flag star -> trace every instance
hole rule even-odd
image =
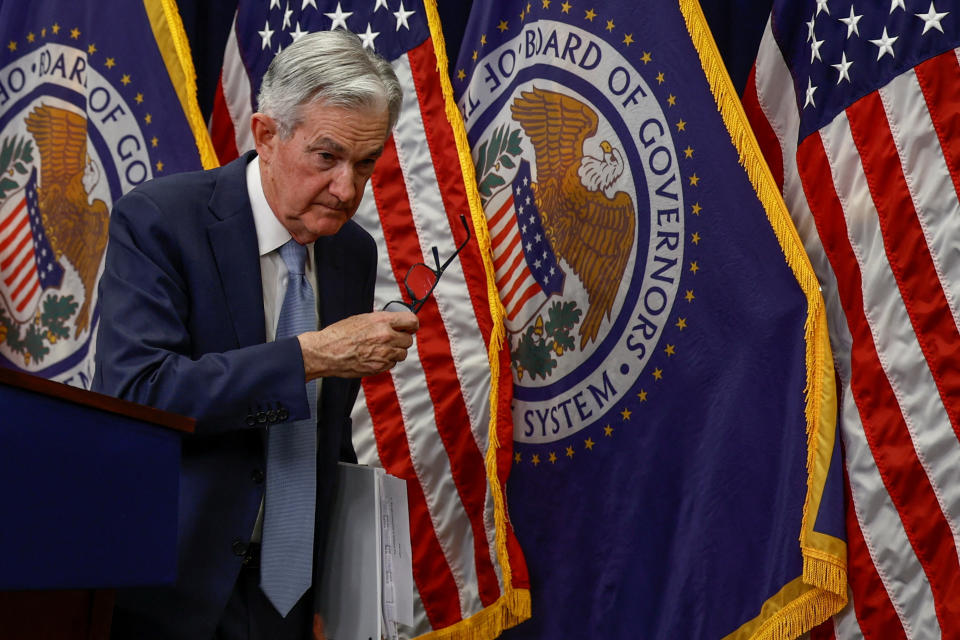
[[[375,49],[374,41],[379,34],[379,32],[372,32],[370,23],[368,23],[366,31],[363,33],[357,34],[360,38],[362,42],[362,46],[365,48],[369,47],[370,51]]]
[[[262,39],[262,49],[266,49],[271,48],[272,44],[271,45],[272,35],[275,33],[270,28],[269,20],[265,24],[264,30],[258,32]]]
[[[905,10],[904,0],[891,0],[890,14],[892,14],[894,10],[898,7]]]
[[[536,259],[538,260],[535,260],[534,265],[535,269],[539,269],[541,267],[542,263],[540,259]]]
[[[393,13],[397,20],[396,30],[399,31],[400,27],[402,26],[409,30],[408,18],[416,12],[412,11],[405,11],[402,0],[401,1],[398,11]]]
[[[897,36],[892,37],[888,36],[886,27],[884,27],[883,33],[881,38],[874,40],[870,40],[870,42],[878,47],[878,53],[877,60],[880,60],[884,55],[889,53],[893,59],[895,56],[893,49],[893,44],[900,38]]]
[[[922,34],[926,34],[931,29],[935,29],[943,33],[943,29],[940,23],[942,20],[949,12],[944,12],[940,13],[936,12],[933,1],[931,1],[930,6],[926,14],[917,13],[916,16],[924,21],[924,28]]]
[[[387,4],[387,0],[375,0],[375,5],[372,12],[374,13],[381,7],[389,11],[389,8]]]
[[[829,15],[831,14],[827,5],[829,0],[816,0],[817,4],[817,9],[815,15],[819,15],[820,12],[823,11]]]
[[[814,39],[811,45],[811,63],[816,59],[822,60],[821,55],[820,57],[819,49],[822,45],[824,41]]]
[[[319,10],[316,4],[316,0],[302,0],[301,12],[305,10],[308,6],[312,6],[315,10]]]
[[[280,7],[280,0],[271,0],[269,6],[268,11],[273,9],[275,7],[279,9]]]
[[[815,16],[814,15],[806,25],[808,28],[808,32],[807,43],[815,38],[814,32],[815,20]]]
[[[342,11],[340,2],[338,2],[335,13],[325,13],[324,15],[332,20],[332,24],[329,30],[333,30],[339,27],[347,30],[346,19],[351,16],[354,12],[344,12]]]
[[[817,89],[817,87],[812,85],[812,79],[808,78],[808,86],[806,90],[806,97],[804,107],[805,108],[810,105],[816,107],[813,97],[814,93]]]
[[[295,30],[289,34],[291,37],[293,42],[295,42],[301,37],[309,33],[308,29],[307,31],[301,30],[300,22],[298,20]]]
[[[291,19],[293,10],[289,8],[289,1],[284,12],[283,21],[281,29],[283,30],[287,29],[291,27]]]
[[[854,34],[859,35],[858,24],[864,15],[856,15],[852,6],[851,5],[849,18],[839,18],[839,21],[847,25],[848,30],[847,34],[847,38]]]
[[[837,82],[838,86],[842,80],[851,81],[848,71],[853,62],[846,59],[845,52],[842,55],[841,63],[830,65],[839,71],[839,75]]]

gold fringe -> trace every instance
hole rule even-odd
[[[531,614],[531,603],[529,591],[524,589],[512,589],[505,592],[496,602],[470,617],[456,624],[417,637],[418,640],[488,640],[497,637],[504,631],[528,619]]]
[[[770,618],[752,637],[758,640],[792,640],[797,638],[833,615],[845,606],[846,598],[818,589],[807,592],[784,606],[777,615]]]
[[[813,525],[819,506],[835,433],[835,395],[831,354],[824,306],[817,279],[779,190],[765,161],[722,60],[697,0],[678,0],[690,37],[699,55],[702,67],[719,111],[747,175],[764,209],[789,266],[806,297],[808,308],[805,324],[806,362],[807,486],[800,537],[804,561],[803,580],[819,589],[803,596],[802,603],[790,603],[768,621],[764,628],[775,629],[768,634],[752,636],[777,640],[800,634],[839,611],[846,603],[846,558],[822,553],[812,553],[821,534],[813,533]]]
[[[207,169],[220,166],[197,100],[196,72],[191,57],[189,43],[175,0],[143,0],[144,7],[152,28],[155,40],[165,64],[170,81],[177,94],[184,114],[193,134],[203,168]]]
[[[505,500],[497,469],[497,455],[501,447],[497,430],[499,419],[499,387],[502,375],[511,375],[500,370],[500,352],[505,341],[504,309],[495,283],[491,244],[486,218],[482,208],[475,177],[475,170],[464,124],[455,100],[448,72],[448,60],[436,0],[425,0],[424,4],[437,61],[437,69],[444,97],[446,117],[453,131],[474,229],[483,263],[492,325],[488,355],[491,377],[489,401],[490,409],[488,449],[485,455],[485,467],[493,499],[497,554],[502,576],[502,594],[496,603],[455,625],[426,634],[420,638],[431,639],[469,640],[494,638],[503,631],[531,617],[530,593],[525,589],[514,589],[512,582],[512,572],[507,545],[507,516]]]

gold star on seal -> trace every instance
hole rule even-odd
[[[665,75],[662,71],[657,74],[656,79],[658,83],[658,84],[662,84],[665,80]]]
[[[123,74],[121,78],[121,83],[126,86],[130,84],[131,80],[131,78],[129,74]]]
[[[557,459],[556,453],[551,451],[548,456],[548,461],[552,464],[556,463]]]
[[[464,80],[466,76],[465,70],[463,69],[459,69],[457,73],[457,78],[460,80]]]
[[[8,45],[7,48],[12,52],[16,51],[17,47],[17,42],[11,40]]]
[[[94,44],[90,44],[87,49],[89,55],[93,55],[97,50],[96,45]]]
[[[698,272],[700,268],[697,261],[692,261],[690,265],[690,270],[694,275]]]
[[[112,69],[115,65],[115,59],[111,57],[108,57],[105,62],[105,66]]]
[[[611,437],[614,430],[612,426],[608,425],[607,424],[604,428],[604,433],[605,437]]]
[[[693,214],[699,216],[702,209],[698,202],[692,205],[691,209]]]
[[[685,150],[684,148],[684,153],[686,158],[692,158],[694,152],[693,148],[688,145],[688,146]]]
[[[585,19],[590,21],[592,22],[596,16],[597,15],[593,8],[591,8],[591,9],[585,12]]]
[[[58,23],[54,23],[51,28],[51,30],[54,35],[58,35],[60,28],[59,24]]]
[[[685,318],[679,318],[676,324],[674,325],[681,331],[687,327],[687,322]]]
[[[144,100],[144,97],[142,93],[138,92],[135,97],[135,100],[138,104],[142,104]]]
[[[158,161],[156,164],[156,170],[158,173],[163,171],[164,166],[162,161]]]
[[[514,462],[519,464],[521,461],[521,454],[518,452],[517,451],[514,455]]]
[[[664,350],[667,356],[669,357],[675,355],[676,351],[675,345],[669,344],[668,344]]]
[[[648,51],[644,51],[641,57],[641,61],[645,64],[647,64],[652,61],[652,56],[650,52]]]
[[[498,30],[502,33],[508,30],[508,25],[507,21],[503,20],[501,20],[497,27]]]
[[[562,12],[564,13],[568,13],[572,6],[569,2],[565,1],[561,6]]]
[[[144,118],[144,122],[147,124],[151,124],[152,122],[152,115],[148,113]]]
[[[657,380],[662,380],[663,376],[663,371],[659,368],[655,368],[653,372],[652,373],[653,377]]]
[[[648,393],[644,390],[640,389],[642,390],[637,394],[638,399],[642,402],[646,402],[647,400]]]
[[[675,106],[676,102],[676,96],[672,94],[671,93],[668,97],[667,101],[670,107],[671,107]]]
[[[592,450],[595,445],[595,442],[591,439],[593,438],[587,438],[584,442],[585,449]]]
[[[567,457],[572,459],[574,456],[575,452],[572,446],[568,446],[566,449],[566,453],[565,454]]]
[[[692,302],[695,298],[695,296],[693,290],[687,290],[684,297],[688,302]]]
[[[546,9],[550,9],[549,8],[551,1],[552,0],[542,0],[542,8]]]
[[[613,20],[607,20],[606,25],[606,27],[605,27],[608,32],[612,32],[615,26]]]
[[[634,42],[632,34],[625,34],[624,38],[622,42],[627,46],[629,46]]]
[[[621,411],[621,415],[624,421],[629,421],[631,416],[631,413],[629,409],[625,408]]]
[[[538,466],[541,462],[539,454],[534,454],[532,457],[532,462],[534,466]]]
[[[700,179],[695,172],[689,179],[691,187],[692,186],[698,186],[698,184]]]
[[[694,232],[691,237],[691,241],[694,245],[698,245],[701,239],[699,232]]]
[[[676,125],[678,131],[685,131],[685,128],[687,123],[683,120],[681,119]]]
[[[27,38],[26,38],[29,43],[33,43],[36,39],[36,35],[32,32],[28,33]]]
[[[70,35],[71,39],[77,40],[79,38],[81,31],[76,27],[71,30]]]

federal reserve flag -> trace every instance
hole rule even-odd
[[[196,104],[192,65],[173,0],[67,2],[46,0],[33,2],[0,1],[0,203],[0,365],[88,388],[92,377],[95,336],[100,319],[96,290],[106,246],[109,215],[113,202],[130,189],[154,176],[200,168],[216,163]]]
[[[475,2],[452,81],[468,132],[511,352],[515,452],[507,495],[512,522],[529,564],[532,600],[532,619],[505,634],[509,638],[794,638],[840,609],[846,599],[846,570],[834,379],[823,306],[815,276],[749,129],[696,2],[598,3],[540,0],[526,4]]]

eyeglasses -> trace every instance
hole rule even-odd
[[[444,271],[453,260],[467,244],[470,238],[470,231],[464,215],[459,215],[460,219],[466,232],[466,238],[446,261],[440,264],[439,254],[436,246],[431,248],[436,266],[435,270],[424,263],[417,263],[411,266],[404,278],[404,287],[411,302],[400,300],[389,301],[382,309],[386,311],[399,311],[405,309],[417,313],[431,295]]]

